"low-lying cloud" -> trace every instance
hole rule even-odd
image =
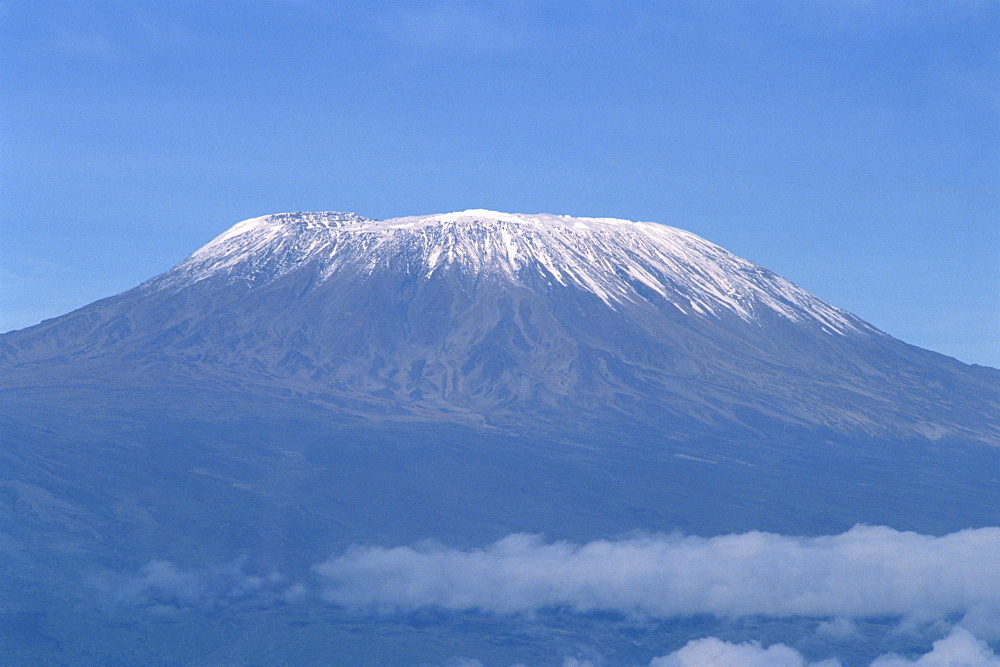
[[[797,650],[780,643],[764,648],[757,642],[731,643],[712,637],[692,641],[674,653],[651,660],[649,667],[703,667],[708,665],[718,667],[840,667],[840,662],[834,658],[817,663],[808,663]]]
[[[675,535],[659,535],[577,544],[565,542],[546,543],[540,536],[515,534],[482,549],[458,550],[428,543],[412,547],[356,547],[314,568],[323,581],[323,598],[346,607],[404,611],[425,606],[504,613],[530,612],[547,608],[566,608],[579,612],[602,610],[662,617],[708,614],[724,617],[755,615],[854,618],[901,615],[926,620],[964,614],[987,626],[1000,621],[1000,527],[970,529],[939,537],[870,526],[858,526],[838,536],[792,537],[756,532],[706,538]]]
[[[731,643],[712,637],[692,641],[679,650],[669,655],[653,659],[648,667],[702,667],[709,664],[715,667],[839,667],[842,663],[834,657],[820,662],[808,662],[797,650],[780,643],[764,648],[757,642]],[[931,651],[913,660],[893,654],[883,655],[873,661],[869,667],[1000,667],[1000,659],[985,642],[977,638],[964,628],[956,626],[948,636],[934,642]]]
[[[843,663],[835,656],[812,662],[793,647],[778,642],[765,647],[758,641],[730,642],[714,637],[706,637],[690,641],[677,651],[651,660],[647,667],[842,667]],[[934,642],[930,651],[912,659],[891,653],[879,656],[869,663],[869,667],[1000,667],[1000,658],[987,643],[960,626],[954,626],[948,635]],[[455,658],[444,663],[441,667],[482,667],[484,662],[468,658]],[[596,667],[595,662],[569,657],[562,662],[562,667]]]
[[[937,667],[945,666],[954,667],[1000,667],[1000,658],[994,653],[986,642],[977,638],[962,627],[955,627],[948,636],[934,642],[932,651],[914,660],[892,654],[879,657],[872,663],[870,667],[910,667],[914,666]]]
[[[186,610],[257,609],[316,601],[317,593],[328,602],[358,612],[406,612],[424,607],[515,614],[554,610],[580,612],[609,611],[632,617],[663,618],[709,614],[724,618],[759,616],[816,619],[800,627],[815,627],[810,640],[792,647],[784,644],[734,643],[713,637],[696,638],[674,652],[651,660],[650,667],[721,666],[833,667],[841,664],[831,653],[850,644],[871,641],[871,623],[898,624],[890,633],[938,638],[925,656],[884,654],[874,660],[870,667],[953,665],[1000,667],[1000,659],[988,643],[1000,640],[1000,527],[970,529],[939,537],[861,525],[837,536],[793,537],[757,532],[706,538],[677,535],[656,535],[587,543],[547,542],[538,536],[514,534],[484,548],[460,550],[429,543],[408,547],[355,547],[313,568],[315,577],[297,582],[281,574],[248,567],[248,558],[208,568],[186,568],[158,559],[129,574],[107,572],[90,578],[95,601],[114,609],[141,609],[154,614],[174,614]],[[455,659],[450,664],[478,664],[472,659]],[[566,667],[589,664],[568,657]],[[906,645],[889,642],[884,650]],[[812,652],[810,662],[799,650]],[[815,654],[821,645],[831,652]]]

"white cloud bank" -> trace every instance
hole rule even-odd
[[[807,667],[839,667],[840,663],[836,660],[829,660],[818,663],[807,663],[799,652],[783,644],[775,644],[765,649],[757,642],[734,644],[713,637],[691,641],[681,649],[669,655],[651,660],[650,667],[704,667],[708,665],[715,667]]]
[[[837,667],[841,664],[836,658],[809,664],[799,652],[783,644],[775,644],[765,649],[757,642],[734,644],[715,638],[705,638],[690,642],[681,649],[669,655],[653,659],[649,667],[702,667],[709,665],[716,667]],[[962,627],[955,626],[947,637],[934,642],[930,652],[913,660],[890,654],[878,658],[871,663],[871,667],[1000,667],[1000,659],[985,642],[978,639]]]
[[[513,534],[483,549],[457,550],[431,544],[398,548],[356,547],[314,568],[324,582],[324,599],[348,607],[388,610],[435,606],[456,610],[474,609],[502,613],[528,612],[548,607],[564,607],[577,611],[607,610],[663,617],[708,614],[726,617],[751,615],[828,617],[845,619],[879,616],[908,616],[927,620],[965,613],[987,627],[1000,621],[1000,527],[970,529],[939,537],[859,525],[841,535],[805,538],[753,532],[708,538],[659,535],[615,541],[596,541],[581,545],[564,542],[547,543],[537,536]]]
[[[1000,667],[1000,658],[989,647],[987,643],[977,638],[964,628],[956,626],[947,637],[934,642],[932,651],[913,661],[891,654],[877,658],[870,667],[909,667],[913,666],[924,667]]]

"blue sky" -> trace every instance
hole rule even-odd
[[[0,50],[3,78],[0,106],[0,224],[0,330],[18,329],[128,288],[167,268],[237,221],[260,214],[293,210],[343,210],[379,218],[474,208],[618,217],[664,222],[692,231],[784,276],[835,305],[851,310],[896,337],[975,363],[1000,366],[1000,41],[1000,2],[964,0],[817,0],[753,2],[553,0],[374,2],[253,1],[143,2],[4,0],[0,5]]]

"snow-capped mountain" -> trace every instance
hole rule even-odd
[[[342,213],[295,213],[264,216],[239,223],[170,270],[132,290],[39,325],[0,337],[9,384],[76,381],[152,384],[217,383],[235,390],[288,392],[338,411],[359,415],[491,423],[517,429],[528,422],[574,423],[614,416],[679,431],[716,427],[761,429],[762,424],[820,427],[842,432],[1000,442],[994,374],[898,342],[855,317],[820,300],[774,274],[688,232],[649,222],[472,211],[378,221]]]
[[[376,221],[350,214],[328,213],[300,213],[264,216],[241,222],[202,248],[177,267],[148,283],[158,288],[188,284],[215,276],[251,284],[272,281],[306,265],[319,274],[318,283],[337,280],[342,273],[370,275],[402,262],[406,271],[431,279],[436,272],[457,271],[479,279],[499,280],[518,288],[572,287],[592,293],[611,308],[650,304],[658,308],[666,301],[684,314],[733,315],[754,322],[763,310],[800,322],[811,322],[837,333],[871,329],[850,315],[834,308],[771,273],[683,230],[656,224],[615,219],[573,218],[567,216],[510,214],[483,210],[468,211]]]

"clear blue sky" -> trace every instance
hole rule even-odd
[[[784,276],[834,304],[852,311],[897,337],[968,361],[1000,367],[1000,3],[993,0],[814,0],[631,2],[627,0],[385,1],[93,1],[3,0],[0,4],[0,140],[0,225],[0,330],[17,329],[128,288],[169,267],[241,218],[289,210],[343,210],[380,218],[478,207],[525,213],[543,212],[650,220],[686,228]]]

